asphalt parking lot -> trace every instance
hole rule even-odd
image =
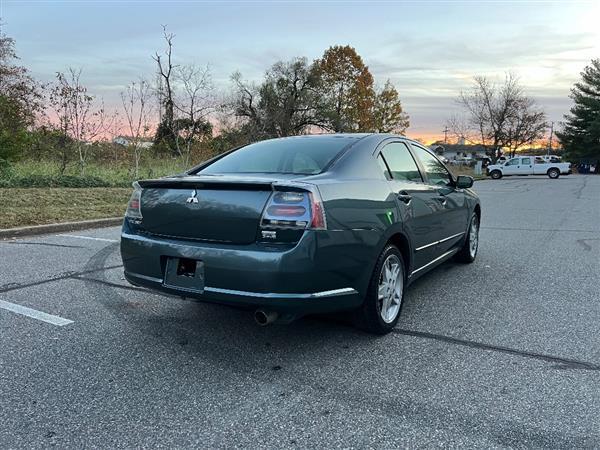
[[[474,265],[444,264],[409,287],[398,329],[384,337],[369,336],[341,322],[323,318],[307,318],[286,326],[257,327],[248,312],[165,297],[131,286],[124,281],[118,248],[119,228],[112,228],[0,242],[0,448],[32,447],[383,447],[600,447],[600,176],[572,176],[551,180],[545,177],[510,178],[475,183],[483,205],[480,252]]]

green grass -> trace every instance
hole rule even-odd
[[[0,192],[0,202],[2,209],[0,216],[0,229],[22,226],[64,222],[122,216],[125,211],[126,205],[132,190],[128,188],[87,188],[83,189],[73,188],[2,188]]]
[[[114,161],[92,162],[87,165],[85,177],[81,178],[76,164],[69,165],[64,177],[60,178],[57,164],[52,162],[28,160],[16,163],[5,173],[0,175],[0,228],[4,228],[120,216],[124,214],[127,201],[131,193],[131,184],[135,179],[130,161]],[[177,159],[147,159],[141,166],[138,179],[159,177],[180,172],[185,169]],[[473,175],[473,169],[465,166],[450,166],[454,174]]]
[[[36,186],[36,179],[38,185],[46,180],[57,180],[60,174],[57,164],[53,162],[28,160],[15,163],[3,177],[2,181],[5,185],[23,187],[30,185]],[[100,162],[91,162],[86,165],[85,178],[93,180],[101,180],[105,186],[128,187],[136,178],[133,170],[129,161],[107,161]],[[185,169],[177,159],[161,159],[147,160],[141,165],[137,179],[160,177],[180,172]],[[63,175],[80,178],[79,167],[75,164],[71,164]],[[27,180],[32,180],[31,184]]]

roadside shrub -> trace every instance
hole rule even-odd
[[[0,181],[10,178],[14,173],[14,169],[12,165],[8,160],[1,158],[0,159]]]

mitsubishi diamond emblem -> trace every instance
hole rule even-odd
[[[197,203],[199,202],[197,196],[197,192],[195,189],[191,192],[191,196],[186,199],[186,203]]]

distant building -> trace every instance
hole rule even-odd
[[[437,142],[428,147],[438,155],[443,157],[450,161],[459,159],[470,158],[474,159],[487,157],[486,152],[484,147],[480,145],[458,144],[445,144]]]
[[[123,136],[118,136],[114,138],[113,138],[112,142],[115,144],[123,146],[129,146],[131,143],[133,139],[129,137]],[[137,145],[141,148],[149,148],[154,144],[150,141],[140,141]]]

